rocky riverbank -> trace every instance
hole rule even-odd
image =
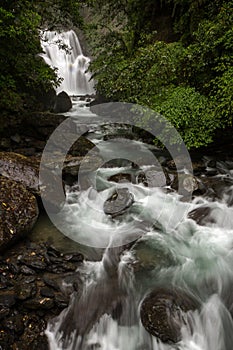
[[[82,284],[77,271],[84,258],[78,251],[64,253],[47,242],[41,243],[33,241],[30,234],[39,214],[44,212],[40,197],[39,178],[40,157],[48,139],[54,129],[64,121],[66,117],[48,113],[41,113],[4,122],[2,128],[2,136],[0,146],[0,213],[1,217],[0,230],[0,269],[1,273],[0,282],[0,350],[7,350],[38,350],[47,350],[48,346],[44,331],[48,320],[59,314],[68,304],[70,295],[80,290]],[[158,187],[168,192],[176,192],[180,186],[180,192],[185,202],[187,196],[203,196],[213,201],[224,199],[230,207],[233,201],[232,186],[233,182],[229,176],[233,163],[233,159],[228,153],[210,153],[206,156],[193,154],[193,163],[194,175],[185,174],[182,169],[175,169],[180,160],[172,161],[164,155],[159,171],[156,167],[145,170],[131,163],[131,171],[121,170],[108,178],[108,182],[124,183],[125,187],[108,198],[104,206],[105,213],[114,220],[119,219],[130,209],[135,201],[127,188],[127,182],[147,187]],[[63,166],[63,180],[64,190],[76,183],[79,175],[80,164],[86,163],[86,170],[90,171],[90,165],[98,168],[102,163],[101,156],[96,153],[91,161],[85,155],[94,147],[93,143],[84,137],[80,137],[70,150]],[[168,330],[172,336],[167,334],[160,336],[160,330],[156,325],[159,321],[155,314],[152,321],[148,319],[149,315],[148,307],[153,309],[153,300],[146,299],[143,307],[141,316],[146,329],[162,339],[169,339],[175,342],[179,337],[179,328]],[[144,252],[142,247],[137,252],[137,261],[134,267],[136,273],[141,273],[145,268],[150,269],[161,260],[161,253],[158,248],[158,256],[149,258],[148,251]],[[201,225],[214,221],[215,207],[204,206],[189,213],[189,218]],[[167,295],[170,303],[174,303],[174,307],[180,307],[177,291],[162,290],[162,298]],[[55,200],[51,204],[56,209],[60,199],[56,197],[56,178],[52,179]],[[47,166],[49,170],[56,170],[56,164],[48,159]],[[160,296],[156,294],[156,308],[165,310],[160,302]],[[82,189],[90,187],[84,173]],[[163,326],[161,333],[165,333],[166,323],[170,320],[164,320]],[[62,152],[62,144],[56,146]],[[44,188],[45,193],[52,190]],[[64,283],[70,287],[64,289]],[[107,168],[113,165],[104,164]],[[165,261],[171,261],[169,256]],[[77,126],[73,125],[74,131]]]

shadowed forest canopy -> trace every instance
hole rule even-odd
[[[19,112],[28,109],[37,109],[37,97],[57,85],[59,81],[54,71],[51,70],[38,55],[41,51],[40,40],[40,29],[46,28],[51,29],[68,26],[72,26],[72,21],[81,22],[79,16],[77,4],[70,1],[34,1],[18,0],[16,1],[0,0],[0,38],[1,42],[0,53],[0,89],[1,93],[0,106],[2,112]]]
[[[0,34],[1,38],[0,57],[0,69],[1,109],[7,112],[18,112],[26,108],[36,109],[36,97],[39,92],[48,90],[59,82],[55,72],[46,66],[38,55],[41,50],[39,29],[67,29],[76,26],[84,30],[92,57],[91,71],[96,81],[97,92],[109,100],[118,101],[133,102],[150,107],[168,118],[181,134],[188,147],[197,147],[211,143],[217,130],[232,127],[233,75],[232,59],[233,35],[233,0],[112,0],[60,1],[53,0],[41,1],[8,1],[0,0]],[[142,126],[147,121],[141,121]]]
[[[94,19],[92,19],[93,29],[90,33],[89,43],[93,43],[94,59],[91,68],[97,81],[97,91],[111,100],[133,102],[150,107],[168,118],[181,134],[188,147],[198,147],[210,143],[217,129],[232,126],[233,76],[232,60],[233,36],[233,1],[187,0],[139,1],[119,0],[115,1],[92,1],[96,9]]]

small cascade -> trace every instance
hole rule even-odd
[[[101,167],[92,173],[90,179],[95,179],[95,186],[84,189],[67,188],[66,197],[67,201],[64,206],[62,219],[62,232],[74,241],[91,248],[94,257],[98,257],[98,261],[84,261],[77,271],[80,278],[78,288],[74,290],[68,307],[58,316],[48,322],[46,333],[51,350],[232,350],[233,338],[233,298],[232,294],[233,278],[233,208],[232,204],[233,172],[233,161],[219,165],[220,173],[210,178],[213,183],[220,181],[222,187],[218,187],[218,196],[212,197],[212,191],[207,191],[188,201],[182,199],[180,195],[169,186],[163,187],[146,186],[136,181],[114,183],[112,176],[118,174],[134,174],[131,178],[136,179],[136,169],[123,161],[123,166],[114,163]],[[147,160],[144,144],[133,140],[130,146],[107,140],[103,142],[96,126],[99,115],[92,115],[86,106],[81,107],[77,105],[67,114],[75,119],[77,124],[89,120],[93,128],[92,137],[104,159],[113,159],[120,152],[124,160],[137,158]],[[134,200],[131,206],[117,216],[106,215],[104,205],[108,199],[115,197],[116,189],[128,189]],[[179,302],[189,303],[190,297],[197,307],[190,307],[187,312],[181,308]],[[151,296],[150,292],[156,292],[157,299],[153,299],[152,309],[144,302]],[[145,162],[140,168],[146,172],[154,167]],[[158,311],[153,321],[153,307]],[[169,329],[176,330],[174,339]],[[151,333],[147,323],[151,319]]]
[[[41,56],[44,58],[45,62],[53,68],[58,68],[58,76],[62,78],[63,80],[59,87],[57,88],[57,92],[66,91],[70,96],[87,95],[95,94],[94,83],[91,79],[91,74],[87,71],[90,62],[89,58],[83,55],[80,43],[76,33],[72,30],[60,33],[53,31],[45,31],[42,38],[41,43],[44,52]]]
[[[116,247],[109,246],[103,253],[101,262],[85,262],[79,273],[83,278],[83,284],[81,290],[72,297],[68,308],[48,324],[46,332],[50,345],[50,350],[122,350],[126,349],[135,350],[232,350],[233,332],[233,323],[230,313],[225,304],[233,281],[232,265],[233,261],[232,249],[233,243],[233,232],[232,227],[222,229],[222,220],[227,209],[233,211],[223,203],[215,225],[199,226],[189,220],[185,214],[182,220],[181,212],[201,207],[202,203],[182,203],[174,193],[168,194],[156,188],[145,189],[137,185],[129,185],[136,201],[135,206],[142,209],[133,213],[134,218],[155,222],[159,220],[162,224],[160,229],[153,227],[149,231],[145,230],[135,246],[133,242],[130,250],[126,246]],[[201,304],[199,310],[190,311],[189,318],[190,322],[183,325],[181,331],[182,336],[178,344],[165,344],[157,338],[150,335],[144,328],[141,322],[139,313],[140,305],[147,291],[157,286],[172,286],[182,287],[189,290]],[[76,240],[76,235],[83,233],[88,236],[94,245],[99,234],[103,231],[102,241],[109,231],[114,230],[115,235],[111,236],[110,240],[114,239],[122,233],[130,235],[136,228],[130,227],[130,221],[125,218],[128,225],[125,231],[122,222],[118,222],[118,231],[111,220],[106,221],[100,214],[101,201],[97,194],[90,199],[90,191],[83,191],[80,195],[80,203],[70,205],[69,219],[71,226],[76,228],[72,233],[72,238]],[[143,268],[143,273],[134,269],[139,259],[133,254],[138,249]],[[86,219],[89,224],[85,226],[84,215],[90,211],[93,221]],[[153,260],[159,255],[159,260],[154,260],[154,270],[148,264],[148,258]],[[110,189],[106,189],[103,194],[102,202],[110,193]],[[93,208],[98,205],[98,217],[93,216]],[[176,217],[171,216],[172,208],[176,210]],[[109,169],[103,169],[103,174],[108,173]],[[210,204],[217,205],[218,201]],[[162,211],[161,205],[165,206]],[[152,253],[150,258],[150,249]]]

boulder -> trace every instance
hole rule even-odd
[[[162,342],[169,343],[176,343],[181,340],[181,327],[185,324],[189,323],[188,311],[198,309],[199,305],[197,301],[192,296],[181,290],[173,288],[172,289],[158,288],[145,297],[141,304],[140,313],[141,320],[143,325],[148,332],[154,336],[158,337]]]
[[[54,105],[53,112],[58,113],[64,113],[69,111],[72,107],[72,103],[70,98],[68,94],[64,91],[61,91],[56,97],[55,103]]]
[[[19,182],[30,191],[34,193],[38,193],[39,189],[39,166],[35,164],[35,162],[28,158],[22,155],[12,152],[0,152],[0,175],[12,179],[17,182]]]
[[[110,215],[114,218],[115,217],[122,214],[133,204],[134,200],[133,195],[129,192],[128,188],[119,188],[114,191],[114,192],[111,196],[111,197],[106,200],[104,204],[104,210],[105,214]]]
[[[132,181],[132,175],[129,173],[118,173],[113,175],[108,178],[108,181],[119,183],[128,183],[126,182],[131,183]]]
[[[69,129],[69,131],[62,130],[60,139],[58,138],[51,140],[51,144],[52,150],[58,154],[61,153],[61,154],[65,154],[67,153],[72,155],[73,156],[86,156],[88,152],[92,150],[94,147],[93,153],[95,150],[96,155],[99,152],[94,143],[87,139],[83,136],[79,136],[76,132],[76,127],[72,133]],[[70,150],[68,147],[68,150],[66,146],[70,144],[70,140],[75,140],[75,142],[71,145]]]
[[[79,181],[79,184],[82,189],[86,189],[90,187],[91,185],[90,181],[87,181],[88,174],[89,174],[97,170],[103,164],[103,160],[99,155],[95,154],[90,154],[92,155],[87,155],[86,157],[74,156],[68,155],[65,160],[62,172],[63,179],[65,183],[69,185],[73,185],[75,182]]]
[[[188,213],[188,218],[192,219],[193,220],[198,224],[204,226],[210,223],[214,223],[216,222],[213,217],[210,216],[212,210],[210,207],[206,206],[201,206],[203,207],[199,207],[193,210]]]
[[[146,238],[142,238],[135,243],[131,249],[134,260],[132,264],[135,272],[141,272],[145,275],[145,272],[164,267],[165,268],[174,265],[175,262],[174,257],[171,252],[159,243],[160,242],[150,239]]]
[[[17,182],[22,184],[25,188],[34,194],[39,196],[43,195],[43,200],[47,202],[47,207],[53,212],[57,212],[61,207],[64,203],[64,192],[61,194],[57,189],[59,180],[57,176],[51,172],[46,168],[44,168],[43,175],[43,179],[47,181],[45,184],[43,180],[39,185],[39,162],[29,158],[13,152],[0,152],[0,175],[12,179]],[[56,165],[55,162],[53,165],[55,170]]]
[[[137,183],[143,183],[144,186],[149,187],[162,187],[170,185],[171,181],[171,180],[168,173],[164,167],[163,171],[159,171],[155,169],[149,169],[144,172],[139,173],[137,177]]]
[[[178,191],[181,195],[185,196],[195,194],[193,195],[200,194],[204,194],[206,190],[206,186],[196,177],[190,174],[184,174],[178,173],[175,177],[171,184],[172,189]]]
[[[0,252],[11,245],[16,241],[22,238],[31,231],[37,219],[39,213],[37,203],[35,196],[26,189],[23,185],[18,183],[15,181],[2,177],[0,177],[0,214],[1,218],[0,223]]]

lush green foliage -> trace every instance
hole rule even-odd
[[[12,112],[19,112],[26,108],[35,109],[39,108],[38,102],[38,96],[42,95],[49,90],[59,82],[54,71],[50,69],[38,55],[42,50],[40,44],[40,29],[46,27],[49,22],[50,26],[49,29],[57,28],[58,25],[70,25],[73,19],[79,24],[80,16],[78,10],[78,6],[79,2],[75,1],[54,0],[40,1],[17,0],[17,1],[2,0],[0,4],[0,38],[1,42],[0,51],[0,105],[1,111]]]
[[[111,0],[97,0],[101,10],[92,22],[90,39],[92,43],[95,58],[91,66],[95,78],[98,92],[110,99],[129,102],[135,102],[149,107],[156,111],[161,113],[172,122],[184,139],[188,147],[198,147],[207,144],[212,141],[216,129],[232,124],[233,78],[232,60],[233,46],[233,1],[187,0],[143,1],[118,0],[114,7]],[[168,16],[174,31],[166,33],[165,40],[159,40],[163,27],[163,22]],[[102,17],[105,28],[93,25],[94,21],[99,21]],[[153,15],[148,16],[147,8]],[[151,18],[155,19],[152,26]],[[116,14],[116,5],[119,10]],[[126,10],[131,7],[131,12]]]
[[[33,9],[29,1],[9,2],[5,1],[5,6],[0,7],[0,35],[1,39],[0,58],[0,92],[1,96],[0,108],[4,111],[19,111],[26,107],[26,103],[31,105],[33,92],[36,94],[40,89],[50,89],[51,83],[56,81],[55,75],[43,61],[36,55],[41,51],[38,32],[38,28],[40,21],[40,16]]]
[[[80,10],[84,13],[87,22],[86,31],[94,59],[91,65],[91,69],[96,80],[97,91],[109,99],[116,101],[134,102],[148,107],[163,114],[177,129],[184,139],[188,147],[197,147],[208,144],[212,139],[217,129],[232,125],[233,77],[232,59],[233,51],[233,0],[89,0],[83,1],[67,0],[16,0],[2,0],[0,6],[0,91],[1,95],[0,104],[1,110],[17,112],[26,108],[37,108],[36,97],[58,83],[56,75],[43,61],[38,55],[41,50],[39,36],[39,29],[58,29],[69,28],[73,25],[83,26]]]

